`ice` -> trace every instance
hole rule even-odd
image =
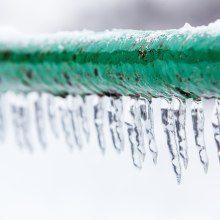
[[[200,160],[203,166],[205,173],[207,173],[209,163],[207,154],[206,149],[204,137],[204,114],[202,105],[202,101],[194,101],[192,105],[192,109],[191,111],[193,128],[195,136],[195,140],[197,148],[198,148]]]
[[[47,110],[49,122],[51,130],[55,137],[56,137],[60,136],[58,135],[57,122],[57,116],[56,107],[57,109],[55,102],[56,102],[55,97],[51,96],[53,95],[48,95],[47,100]]]
[[[42,96],[40,95],[38,95],[34,104],[35,114],[35,119],[37,132],[39,143],[43,146],[41,147],[46,148],[46,141],[45,124],[45,120],[43,111],[44,111],[43,107],[43,103]]]
[[[87,106],[86,97],[77,96],[79,97],[77,97],[79,100],[79,104],[80,102],[79,109],[79,114],[81,119],[82,129],[83,132],[85,136],[86,141],[89,142],[90,135],[90,131],[89,127],[88,118]]]
[[[219,161],[220,163],[220,100],[218,99],[216,99],[215,102],[214,110],[213,112],[212,123],[214,132],[214,136],[217,148],[218,155]]]
[[[89,95],[85,96],[73,95],[68,95],[65,97],[57,97],[47,94],[42,94],[34,93],[30,96],[28,95],[11,93],[11,97],[4,94],[0,95],[0,140],[4,140],[7,129],[7,119],[11,117],[12,127],[15,137],[16,143],[23,149],[28,149],[31,153],[35,144],[31,134],[37,135],[37,139],[44,149],[48,141],[48,126],[55,138],[64,137],[67,146],[71,149],[76,148],[81,149],[86,144],[97,143],[103,154],[108,146],[107,138],[111,138],[116,152],[122,153],[127,144],[131,153],[134,166],[141,169],[148,150],[148,148],[155,164],[157,163],[158,152],[154,132],[154,124],[152,102],[144,97],[136,96],[111,96]],[[186,100],[175,97],[169,100],[163,99],[161,105],[162,124],[164,128],[166,141],[171,159],[172,166],[179,184],[182,176],[181,161],[186,169],[189,160],[186,136]],[[193,101],[191,112],[191,116],[196,145],[198,149],[200,160],[206,173],[208,169],[208,159],[205,145],[204,134],[204,115],[202,105],[202,101]],[[220,159],[220,100],[216,98],[212,124],[214,131],[214,136],[217,146],[219,161]],[[90,138],[90,125],[94,124],[94,131],[97,136]],[[5,109],[10,108],[9,116],[5,117]]]
[[[124,150],[124,140],[123,127],[123,123],[122,119],[123,115],[123,102],[122,97],[110,97],[110,105],[108,111],[109,123],[110,131],[114,147],[119,153]]]
[[[66,99],[65,101],[64,99],[64,103],[63,105],[59,107],[61,122],[62,128],[65,138],[67,145],[72,149],[74,146],[74,137],[73,133],[75,128],[71,127],[71,111],[69,110],[68,109],[66,105],[65,104]]]
[[[83,146],[82,136],[81,132],[80,115],[80,102],[79,98],[72,96],[68,96],[67,99],[68,116],[69,116],[70,127],[76,144],[79,149],[81,149]]]
[[[145,131],[147,139],[146,141],[147,141],[149,148],[150,151],[153,157],[153,161],[156,165],[157,162],[158,152],[155,140],[154,130],[153,115],[153,110],[151,104],[151,102],[144,98],[140,98],[139,101],[140,115],[143,127],[142,129]]]
[[[162,100],[161,106],[162,120],[163,125],[167,140],[167,143],[171,157],[171,160],[173,167],[175,173],[177,178],[177,182],[180,183],[181,179],[181,174],[182,176],[181,169],[180,159],[179,150],[176,141],[175,127],[174,114],[173,102],[171,101]]]
[[[129,100],[128,107],[129,111],[125,112],[125,122],[127,126],[127,129],[129,141],[131,149],[133,162],[134,166],[138,168],[142,168],[142,162],[145,156],[145,152],[143,148],[142,150],[140,147],[141,142],[140,137],[140,133],[138,133],[140,128],[137,128],[137,123],[139,123],[138,119],[139,121],[140,112],[137,107],[138,107],[136,98],[132,98]],[[138,113],[138,115],[135,114]]]
[[[177,143],[179,148],[179,152],[185,168],[186,169],[188,165],[188,159],[189,161],[188,154],[187,144],[186,137],[185,125],[186,121],[186,107],[185,100],[178,99],[174,97],[172,101],[174,102],[173,107],[174,105],[174,114],[175,126]]]
[[[30,121],[29,112],[28,103],[23,96],[19,96],[18,99],[16,103],[11,105],[12,119],[15,137],[17,143],[21,148],[26,147],[31,153],[33,150],[32,144],[31,142],[30,125]]]
[[[97,102],[94,106],[94,119],[95,127],[97,132],[98,144],[102,152],[104,153],[106,149],[104,137],[104,104],[105,102],[104,97],[97,97],[96,102]]]

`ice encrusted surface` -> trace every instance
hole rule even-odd
[[[134,38],[138,41],[144,38],[146,42],[150,42],[155,39],[164,34],[167,34],[168,38],[174,34],[182,34],[186,33],[191,35],[198,34],[219,35],[220,33],[220,18],[214,22],[206,26],[200,26],[194,27],[187,23],[183,27],[179,29],[163,30],[154,31],[146,30],[135,30],[127,29],[129,30],[119,29],[108,30],[101,32],[96,32],[88,30],[67,32],[60,32],[48,34],[49,33],[31,34],[25,34],[14,28],[8,27],[0,27],[0,43],[1,47],[4,45],[9,47],[12,46],[18,46],[23,47],[28,46],[31,44],[35,45],[36,44],[40,46],[45,44],[49,45],[51,44],[58,43],[61,50],[65,43],[73,43],[78,41],[83,42],[91,42],[110,39],[119,40],[123,37],[124,38]]]

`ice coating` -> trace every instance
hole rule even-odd
[[[23,148],[25,147],[30,151],[32,152],[33,151],[32,142],[31,144],[30,126],[29,113],[29,109],[27,105],[28,104],[27,101],[25,101],[23,96],[21,96],[17,102],[17,103],[11,105],[12,119],[13,127],[14,129],[15,139],[19,147]]]
[[[220,100],[218,99],[215,100],[214,112],[213,110],[212,124],[214,132],[214,136],[217,148],[218,155],[219,161],[220,163]]]
[[[3,134],[7,134],[7,124],[9,118],[15,136],[15,140],[22,150],[33,152],[37,144],[45,147],[48,140],[48,130],[49,128],[56,138],[63,137],[67,146],[71,149],[75,148],[82,149],[85,144],[88,144],[87,139],[90,137],[89,145],[96,139],[101,152],[105,153],[108,146],[114,147],[117,152],[123,153],[124,148],[128,148],[131,152],[131,156],[134,166],[140,169],[143,167],[145,157],[148,148],[155,164],[157,161],[158,152],[154,132],[154,125],[152,101],[140,96],[125,97],[116,95],[110,96],[106,96],[90,95],[82,97],[69,95],[65,97],[56,97],[46,94],[39,95],[34,93],[32,96],[26,96],[22,94],[17,94],[9,93],[0,95],[0,103],[4,110],[0,111],[0,130],[3,129]],[[179,184],[182,177],[181,159],[186,168],[189,159],[186,138],[186,100],[173,97],[169,100],[161,99],[161,106],[162,124],[165,132],[164,141],[166,141],[171,159],[172,166]],[[208,160],[204,137],[204,114],[201,101],[194,100],[192,106],[190,120],[191,118],[197,148],[198,148],[200,160],[206,172],[208,168]],[[220,149],[219,145],[220,129],[219,117],[220,107],[220,102],[216,98],[212,121],[212,123],[218,154],[218,158]],[[9,117],[5,117],[5,109],[10,109]],[[34,143],[32,134],[35,134],[39,142]],[[91,130],[89,125],[93,126],[92,135],[90,138]],[[109,143],[108,138],[112,139],[113,146]],[[53,130],[53,126],[56,126],[56,130]],[[56,136],[57,132],[60,136]]]
[[[135,98],[131,98],[129,101],[128,106],[128,111],[125,112],[125,123],[127,126],[128,137],[130,145],[132,156],[134,166],[138,168],[142,168],[142,162],[144,158],[145,154],[144,150],[142,153],[141,149],[140,144],[142,144],[140,139],[140,135],[136,132],[138,132],[137,124],[137,120],[139,117],[139,112],[137,108],[137,101]],[[135,113],[137,112],[138,113],[138,117],[136,116],[135,118]]]
[[[186,107],[185,100],[182,100],[173,98],[172,103],[173,101],[174,111],[174,116],[176,135],[177,143],[179,148],[179,152],[185,168],[186,169],[188,165],[188,159],[189,161],[188,155],[188,151],[186,137],[185,125],[186,121]]]
[[[157,159],[158,153],[156,144],[155,140],[154,129],[153,114],[153,110],[150,102],[146,99],[142,97],[139,101],[140,114],[143,127],[143,131],[145,131],[146,137],[145,143],[148,143],[149,149],[153,157],[153,161],[156,165],[157,161]]]
[[[56,111],[55,98],[53,96],[49,95],[48,94],[47,103],[47,110],[49,121],[50,126],[51,130],[55,137],[56,137],[60,136],[58,135],[57,122],[57,115]]]
[[[180,184],[182,173],[181,168],[179,150],[176,141],[175,127],[174,114],[174,107],[172,101],[169,101],[163,100],[161,105],[162,121],[162,122],[164,126],[164,130],[166,135],[168,148],[170,153],[173,169],[176,175],[177,181]]]
[[[106,149],[104,137],[104,130],[103,126],[104,122],[104,103],[105,101],[103,97],[97,98],[96,103],[94,107],[94,120],[95,126],[97,133],[98,144],[102,152],[104,153]]]
[[[115,149],[120,153],[124,148],[124,140],[123,127],[123,123],[122,119],[123,115],[123,102],[122,97],[110,97],[110,104],[108,112],[109,121],[109,125],[113,143]]]
[[[37,131],[38,139],[43,148],[47,147],[46,146],[45,128],[45,121],[43,109],[42,97],[43,96],[39,95],[36,100],[34,104],[35,112],[35,116]]]
[[[194,101],[192,105],[192,109],[191,111],[193,128],[195,135],[195,140],[197,148],[198,148],[200,160],[203,166],[205,173],[207,173],[208,169],[209,162],[208,159],[204,137],[204,114],[203,110],[202,101]]]

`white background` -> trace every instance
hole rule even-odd
[[[191,120],[189,113],[190,107],[187,108],[187,133],[190,158],[188,168],[183,174],[181,185],[177,184],[170,161],[160,116],[160,100],[154,100],[155,130],[159,154],[157,167],[153,165],[152,158],[148,151],[142,170],[137,170],[132,164],[130,148],[126,138],[124,153],[118,155],[115,151],[110,140],[107,123],[105,129],[107,148],[106,155],[102,155],[98,147],[95,130],[91,122],[91,142],[80,151],[76,148],[72,151],[65,145],[61,131],[59,140],[55,139],[50,132],[47,120],[45,124],[49,145],[45,152],[37,143],[34,121],[31,121],[32,125],[31,130],[34,147],[34,153],[30,153],[26,148],[21,149],[14,144],[14,136],[9,117],[7,121],[7,144],[0,146],[0,219],[20,219],[24,220],[33,219],[51,220],[68,219],[142,219],[167,219],[171,220],[180,219],[188,220],[193,219],[207,220],[212,219],[220,219],[219,209],[220,183],[220,169],[210,121],[211,116],[212,102],[205,102],[205,136],[210,163],[208,174],[204,174],[203,170],[194,141]]]

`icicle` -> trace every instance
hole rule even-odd
[[[143,126],[141,120],[141,107],[140,109],[141,100],[137,99],[136,100],[134,110],[134,125],[135,125],[134,129],[136,134],[136,139],[138,144],[138,148],[142,161],[144,161],[146,155],[146,151],[144,143]]]
[[[23,146],[28,148],[31,152],[33,149],[33,148],[31,144],[30,124],[29,113],[27,104],[27,100],[22,96],[15,96],[17,103],[12,105],[11,107],[12,113],[12,117],[14,130],[16,142],[17,142],[18,146],[23,147]]]
[[[18,108],[18,115],[20,123],[20,127],[22,134],[24,144],[31,152],[33,149],[31,145],[30,136],[31,138],[30,131],[30,123],[29,118],[28,107],[23,107],[23,106]]]
[[[72,96],[68,96],[68,103],[69,101],[68,108],[68,113],[70,117],[70,125],[72,129],[73,136],[76,144],[79,149],[81,149],[83,144],[82,143],[81,130],[79,118],[80,112],[79,105],[80,107],[80,102],[77,98]]]
[[[54,98],[55,99],[53,96],[49,95],[47,99],[47,110],[49,122],[51,129],[51,130],[55,137],[58,137],[58,133],[56,117],[56,106],[54,102]]]
[[[174,102],[174,117],[175,121],[176,137],[179,149],[179,152],[183,162],[185,169],[187,168],[188,164],[188,152],[186,138],[185,124],[186,120],[186,107],[185,100],[175,99],[173,99],[172,102]]]
[[[104,108],[103,104],[104,100],[104,97],[98,97],[98,101],[96,105],[95,103],[94,110],[94,120],[97,133],[98,141],[99,146],[103,153],[105,152],[105,148],[104,133],[103,126],[104,128]]]
[[[12,120],[14,131],[15,139],[18,146],[22,148],[23,146],[21,138],[21,128],[19,118],[19,109],[16,105],[12,104],[14,105],[11,105],[12,116]]]
[[[4,110],[5,105],[4,100],[4,95],[0,95],[0,141],[3,142],[5,138],[5,125]]]
[[[203,166],[205,173],[208,171],[208,165],[209,163],[205,145],[204,134],[204,115],[201,101],[194,101],[192,105],[192,109],[191,111],[193,128],[195,135],[195,139],[196,145],[198,149],[201,163],[203,164]]]
[[[87,105],[86,107],[86,102],[85,98],[82,99],[79,95],[78,98],[79,99],[83,100],[80,102],[79,111],[80,115],[79,113],[81,119],[82,129],[84,134],[86,138],[87,143],[89,140],[90,134],[88,121],[87,108],[86,110]]]
[[[215,105],[212,119],[212,123],[214,132],[214,136],[217,148],[219,161],[220,163],[220,100],[218,99],[215,100]]]
[[[110,97],[110,106],[108,111],[110,130],[111,134],[113,143],[114,146],[117,151],[120,152],[124,149],[124,144],[123,127],[122,122],[123,106],[122,97]]]
[[[45,124],[43,110],[43,106],[41,94],[40,96],[39,94],[34,104],[35,112],[35,119],[37,131],[38,139],[40,144],[45,148],[46,146],[45,128]]]
[[[172,104],[170,101],[163,100],[162,103],[161,111],[162,115],[162,122],[164,126],[164,130],[167,138],[167,143],[171,157],[173,168],[177,178],[177,182],[180,183],[181,179],[181,169],[180,158],[177,145],[176,143],[175,134],[174,116],[174,112]]]
[[[68,100],[62,100],[64,101],[63,105],[59,107],[59,109],[61,117],[60,116],[61,120],[62,130],[63,130],[65,137],[66,144],[72,149],[74,146],[74,140],[73,129],[71,125],[71,119],[72,121],[71,115],[71,111],[67,109],[66,102]]]
[[[150,152],[151,152],[153,157],[153,161],[156,165],[157,162],[157,159],[158,153],[156,144],[155,139],[154,130],[153,115],[153,111],[151,105],[151,104],[147,99],[143,98],[141,98],[139,102],[140,106],[140,113],[143,126],[143,131],[144,129],[147,137],[147,140]]]
[[[131,148],[133,162],[134,166],[138,168],[142,168],[142,160],[139,149],[138,150],[139,143],[136,127],[135,122],[136,104],[136,100],[132,99],[130,99],[129,105],[129,111],[127,112],[125,112],[125,122],[127,126],[128,136]]]

